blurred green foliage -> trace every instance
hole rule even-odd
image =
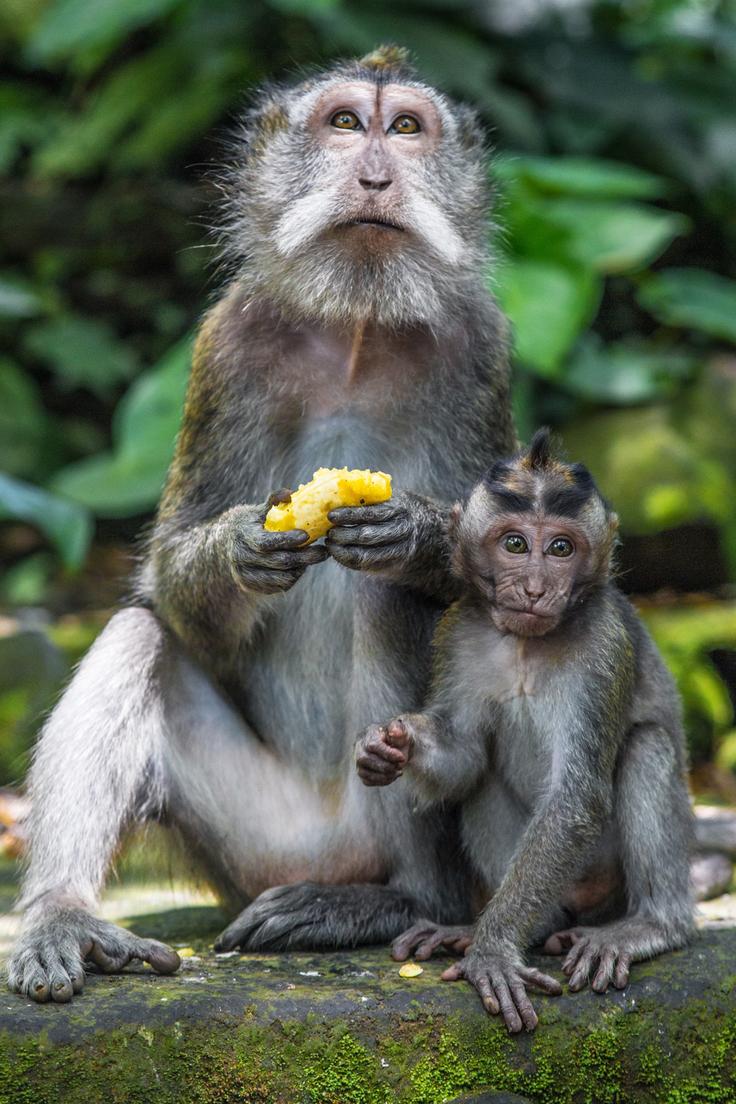
[[[51,579],[82,564],[96,524],[126,537],[153,510],[171,453],[185,386],[192,329],[218,281],[207,227],[218,218],[206,169],[222,161],[226,135],[252,88],[267,79],[393,40],[410,47],[426,77],[480,108],[495,147],[496,258],[488,279],[515,325],[516,411],[522,437],[544,420],[560,428],[570,452],[587,462],[619,510],[625,534],[650,534],[691,522],[709,525],[733,580],[736,576],[736,522],[734,505],[736,388],[733,351],[736,337],[736,5],[732,0],[374,0],[0,0],[0,227],[0,518],[33,524],[52,550],[11,553],[0,599],[25,604],[44,600]],[[691,693],[700,715],[718,732],[729,726],[710,697]]]

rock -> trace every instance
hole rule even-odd
[[[541,1024],[533,1035],[509,1036],[497,1018],[487,1016],[470,987],[439,980],[446,960],[425,962],[422,976],[403,980],[384,947],[336,953],[215,956],[211,942],[226,920],[216,907],[201,905],[136,917],[129,925],[138,932],[192,948],[177,976],[157,977],[144,967],[119,975],[89,977],[84,994],[69,1005],[37,1005],[9,993],[0,994],[0,1101],[4,1104],[346,1104],[437,1104],[460,1099],[466,1104],[617,1104],[657,1104],[678,1101],[736,1101],[736,929],[704,930],[689,949],[634,966],[628,988],[599,996],[589,991],[553,998],[534,995]],[[134,899],[151,900],[155,890],[135,885],[126,889],[126,909]],[[559,958],[535,958],[535,962],[559,977]]]
[[[729,857],[720,852],[707,852],[696,856],[691,860],[690,871],[696,901],[706,901],[725,893],[731,884],[733,877],[733,864]]]
[[[724,806],[695,805],[694,810],[696,821],[695,825],[696,843],[699,850],[724,852],[736,859],[736,809]]]

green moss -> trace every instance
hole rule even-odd
[[[472,992],[440,982],[442,963],[428,963],[420,980],[404,982],[382,949],[324,956],[254,956],[188,961],[176,977],[156,978],[149,974],[91,979],[85,996],[70,1006],[38,1009],[8,997],[0,1021],[0,1104],[231,1104],[440,1104],[464,1093],[497,1090],[517,1093],[536,1104],[730,1104],[736,1102],[736,995],[732,971],[736,937],[726,932],[703,936],[696,947],[638,966],[626,994],[535,999],[541,1023],[533,1035],[510,1036],[496,1017],[486,1017]]]
[[[536,1036],[509,1037],[497,1021],[468,1023],[461,1017],[424,1020],[415,1025],[362,1022],[359,1031],[346,1021],[326,1025],[318,1021],[253,1025],[247,1021],[192,1025],[180,1020],[164,1027],[133,1026],[91,1036],[81,1044],[53,1046],[45,1036],[18,1043],[5,1036],[0,1042],[0,1103],[5,1104],[53,1104],[67,1100],[80,1104],[174,1104],[182,1099],[193,1104],[295,1104],[439,1104],[459,1094],[483,1088],[517,1092],[540,1104],[617,1104],[640,1101],[650,1104],[724,1104],[735,1099],[736,1012],[724,1017],[700,1006],[664,1016],[617,1012],[596,1028],[568,1023],[542,1024]]]

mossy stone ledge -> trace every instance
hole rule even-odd
[[[736,929],[704,930],[692,947],[635,967],[627,989],[599,996],[589,991],[555,998],[534,997],[541,1021],[535,1034],[510,1037],[498,1019],[487,1016],[469,986],[441,982],[442,960],[427,963],[421,976],[403,980],[383,947],[338,953],[214,956],[210,942],[224,919],[215,907],[189,908],[136,918],[128,924],[139,933],[190,945],[179,974],[162,979],[143,969],[117,976],[89,976],[84,994],[69,1005],[37,1005],[6,992],[0,999],[0,1104],[182,1104],[436,1104],[453,1101],[481,1104],[527,1101],[543,1104],[620,1104],[627,1101],[674,1104],[733,1104],[736,1100]],[[559,959],[545,958],[544,968],[559,975]]]

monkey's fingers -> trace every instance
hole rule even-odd
[[[392,763],[366,749],[362,749],[356,756],[356,767],[359,775],[364,782],[369,785],[387,785],[394,781],[402,772],[402,763]]]
[[[301,569],[323,561],[328,558],[330,552],[322,545],[311,545],[304,548],[292,549],[263,550],[246,547],[237,555],[237,564],[241,569],[265,569],[275,571],[291,571]]]
[[[170,947],[156,940],[139,940],[137,957],[148,963],[157,974],[168,975],[177,971],[182,963],[179,954]]]
[[[589,942],[587,938],[583,937],[575,941],[567,956],[563,962],[561,968],[562,972],[569,976],[573,971],[578,961],[583,954]]]
[[[411,742],[411,735],[405,721],[400,717],[389,722],[385,728],[387,744],[393,749],[407,749]]]
[[[562,986],[556,979],[548,975],[537,969],[530,967],[521,967],[518,972],[525,984],[530,985],[550,995],[561,995],[563,991]]]
[[[95,941],[85,956],[87,962],[94,964],[102,972],[108,974],[120,972],[131,960],[134,956],[128,948],[105,949],[99,942]]]
[[[625,988],[629,981],[630,967],[632,955],[623,951],[619,956],[616,965],[613,979],[613,983],[616,988],[621,989]]]
[[[578,929],[568,929],[552,933],[547,939],[544,945],[543,950],[545,954],[560,955],[569,950],[582,937]]]
[[[283,549],[287,550],[300,548],[310,538],[305,530],[299,529],[279,531],[268,531],[257,528],[253,534],[249,528],[248,533],[248,543],[262,551],[273,551]]]
[[[392,957],[398,961],[403,961],[412,955],[419,960],[428,960],[436,949],[443,947],[462,954],[472,941],[472,928],[465,926],[445,926],[437,925],[430,921],[420,921],[394,940],[391,949]]]
[[[597,949],[589,944],[587,941],[581,941],[574,950],[582,946],[582,950],[578,957],[570,975],[568,987],[571,992],[575,992],[579,991],[587,986],[592,969],[597,956]]]
[[[352,506],[338,507],[328,512],[328,518],[334,527],[368,525],[374,525],[407,515],[407,508],[398,501],[389,500],[385,503],[363,506]]]
[[[515,1034],[520,1032],[525,1023],[533,1018],[533,1022],[529,1030],[533,1030],[536,1025],[536,1017],[521,982],[514,986],[517,991],[513,996],[506,979],[493,977],[493,990],[500,1009],[503,1020],[509,1032]],[[485,1006],[486,1004],[485,994],[481,978],[477,983],[474,979],[473,983],[480,994]],[[523,1009],[524,1022],[517,1006],[517,1000],[521,1002]],[[524,993],[524,1001],[519,997],[518,990]]]
[[[328,547],[341,546],[351,546],[370,547],[390,545],[405,541],[410,534],[410,525],[407,518],[395,518],[377,525],[347,526],[339,526],[329,530],[326,539]]]
[[[617,958],[617,952],[615,948],[609,947],[605,947],[600,950],[598,965],[591,983],[591,988],[598,993],[605,993],[613,979],[614,970]]]

